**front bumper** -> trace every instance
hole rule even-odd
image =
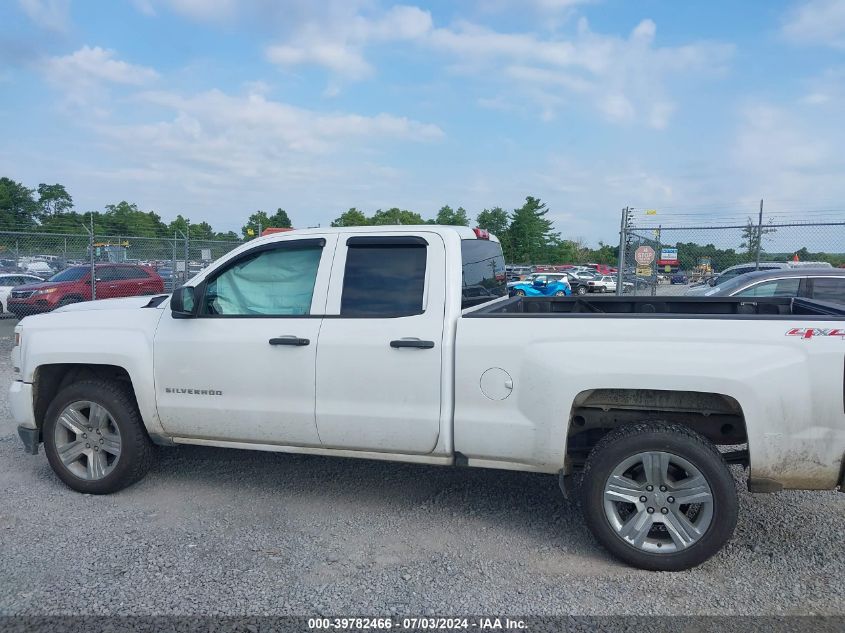
[[[30,302],[16,302],[10,299],[7,304],[7,310],[12,313],[20,319],[26,316],[49,312],[55,309],[56,305],[51,304],[45,300],[38,300]]]
[[[11,383],[8,399],[13,419],[18,425],[18,433],[25,445],[27,452],[37,454],[37,445],[40,441],[40,431],[37,426],[34,416],[32,384],[17,380]],[[31,446],[34,441],[34,448]]]

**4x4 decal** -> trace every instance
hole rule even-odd
[[[814,337],[839,337],[845,339],[845,329],[841,328],[792,328],[786,332],[786,336],[797,336],[803,339],[810,339]]]

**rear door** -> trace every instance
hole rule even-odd
[[[441,405],[441,381],[445,300],[445,245],[437,233],[422,233],[418,236],[394,235],[386,232],[355,236],[341,235],[334,261],[326,315],[321,328],[317,356],[316,420],[322,444],[327,447],[399,453],[429,453],[435,448],[440,431]]]
[[[96,266],[95,272],[96,276],[96,299],[104,299],[120,297],[120,289],[119,268],[116,266],[106,265]]]
[[[160,291],[158,283],[146,272],[139,267],[131,266],[118,267],[118,288],[119,296],[132,296],[153,294]]]

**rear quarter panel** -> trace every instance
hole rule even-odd
[[[731,396],[741,404],[748,432],[752,476],[771,478],[787,488],[835,488],[845,449],[845,404],[843,400],[843,373],[845,365],[845,337],[786,335],[792,328],[829,328],[845,326],[844,322],[767,319],[552,317],[463,317],[458,322],[456,352],[455,450],[473,458],[522,464],[531,469],[554,472],[564,467],[566,437],[573,400],[583,391],[600,388],[653,389],[709,392]],[[482,394],[479,383],[482,373],[493,366],[506,370],[513,379],[513,390],[505,400],[492,400]]]

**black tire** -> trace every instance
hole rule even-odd
[[[561,297],[566,296],[566,293],[563,291],[558,291],[554,293],[554,296]]]
[[[514,294],[516,296],[523,297],[527,296],[526,295],[525,291],[521,290],[516,290]]]
[[[681,571],[697,566],[715,555],[731,537],[737,524],[738,501],[735,483],[727,465],[716,447],[705,438],[684,426],[658,422],[649,422],[623,426],[609,433],[598,442],[588,457],[581,486],[582,510],[589,528],[597,540],[615,557],[631,565],[642,569],[660,571]],[[654,553],[642,550],[624,540],[611,525],[604,508],[605,485],[613,470],[627,458],[647,451],[661,451],[677,455],[697,468],[706,480],[712,493],[713,513],[709,526],[700,539],[686,548],[670,553]]]
[[[78,381],[63,388],[52,401],[46,413],[43,429],[44,445],[48,460],[54,472],[68,487],[80,492],[94,494],[110,494],[132,485],[145,475],[154,461],[155,448],[148,435],[144,426],[133,395],[129,387],[117,381],[92,378]],[[55,437],[55,431],[59,416],[69,404],[79,401],[92,401],[104,407],[112,417],[120,433],[120,456],[112,471],[100,479],[88,480],[78,477],[66,467],[58,456]]]

